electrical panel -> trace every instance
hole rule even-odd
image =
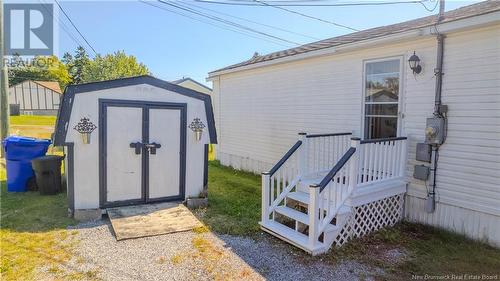
[[[430,168],[424,165],[415,165],[414,168],[414,172],[413,176],[415,179],[424,180],[424,181],[427,180],[430,174]]]
[[[445,139],[445,119],[441,117],[434,117],[430,118],[427,118],[425,133],[425,144],[439,145],[443,143]]]
[[[431,162],[431,147],[429,144],[423,143],[417,143],[416,148],[416,160],[418,161]]]

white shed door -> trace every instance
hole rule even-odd
[[[157,149],[155,154],[149,152],[149,199],[157,199],[167,197],[180,196],[180,169],[181,137],[180,133],[181,115],[181,111],[176,109],[149,108],[149,143],[161,144],[161,147]]]
[[[100,112],[104,126],[99,126],[102,168],[101,173],[101,207],[112,207],[125,205],[184,199],[185,189],[186,109],[186,104],[139,101],[124,101],[106,100],[100,102]]]
[[[106,150],[107,154],[106,161],[106,194],[108,202],[138,200],[142,200],[142,154],[136,154],[130,147],[131,142],[142,142],[142,108],[134,107],[115,107],[111,106],[107,108],[106,125],[107,130],[106,135]]]

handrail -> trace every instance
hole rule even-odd
[[[300,140],[296,142],[278,162],[274,166],[270,171],[262,173],[262,174],[272,176],[291,156],[301,145],[303,143]]]
[[[350,132],[348,133],[334,133],[318,134],[314,134],[306,135],[306,138],[312,138],[321,137],[338,136],[348,135],[352,135],[352,133]]]
[[[408,138],[406,137],[390,137],[392,138],[388,138],[370,139],[362,140],[361,139],[360,144],[375,143],[390,141],[405,140]]]
[[[320,187],[320,192],[321,193],[340,170],[347,162],[355,152],[356,148],[355,147],[351,147],[342,157],[337,163],[323,179],[319,184],[315,184],[310,186],[316,188]]]

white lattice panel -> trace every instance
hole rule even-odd
[[[363,205],[358,206],[353,208],[351,215],[347,218],[346,223],[335,240],[334,245],[336,246],[340,246],[347,242],[349,239],[360,237],[387,226],[393,226],[402,219],[403,213],[404,194],[400,194],[386,198]]]

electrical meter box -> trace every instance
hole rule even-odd
[[[428,144],[432,144],[434,145],[443,143],[445,138],[445,119],[441,117],[433,117],[431,118],[427,118],[425,133],[425,143]]]
[[[424,165],[415,165],[414,168],[414,172],[413,176],[415,179],[424,180],[424,181],[427,180],[430,174],[430,168]]]
[[[418,161],[431,162],[431,147],[429,144],[423,143],[417,143],[416,148],[416,160]]]

